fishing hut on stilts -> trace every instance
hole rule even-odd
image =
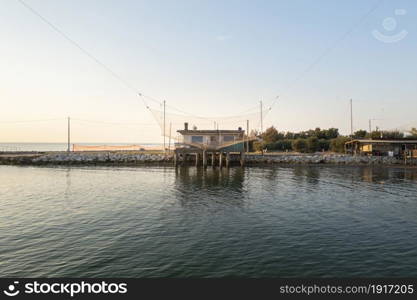
[[[249,139],[244,130],[240,127],[236,130],[199,130],[195,127],[191,129],[188,128],[188,123],[184,123],[184,128],[181,130],[177,130],[181,137],[179,142],[175,144],[174,157],[174,164],[185,163],[188,161],[194,161],[196,166],[200,166],[207,167],[210,163],[214,168],[217,164],[220,168],[230,166],[232,162],[238,161],[242,167],[245,163],[245,152],[248,152]]]

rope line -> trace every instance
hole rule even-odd
[[[358,21],[354,24],[345,32],[328,47],[324,49],[322,53],[315,58],[304,70],[282,89],[286,92],[300,80],[302,79],[304,75],[311,71],[315,67],[334,49],[342,42],[351,35],[354,30],[359,26],[364,23],[364,22],[372,13],[378,9],[380,5],[385,1],[383,0],[378,0],[365,14],[360,17]],[[271,108],[275,105],[276,101],[275,100],[280,96],[275,96],[272,101]],[[281,97],[283,94],[281,92]]]
[[[147,99],[158,103],[162,103],[161,102],[149,96],[145,95],[139,90],[132,85],[130,83],[115,72],[109,67],[96,57],[90,52],[83,48],[81,45],[71,38],[54,24],[44,17],[37,11],[22,0],[16,0],[20,3],[27,9],[31,12],[38,17],[66,40],[81,51],[85,55],[91,59],[105,70],[116,79],[125,85],[129,89],[142,96],[147,98]]]

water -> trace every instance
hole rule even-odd
[[[0,166],[0,275],[15,277],[215,277],[230,276],[255,277],[417,277],[417,169],[319,166],[307,166],[256,168],[233,168],[229,170],[185,168],[140,167],[136,168],[48,168]]]
[[[0,143],[0,152],[5,151],[5,152],[36,151],[40,152],[49,151],[66,151],[68,147],[68,143]],[[115,145],[113,146],[126,145],[132,145],[133,143],[76,143],[77,145],[92,146]],[[156,143],[152,144],[148,143],[135,143],[137,145],[141,145],[147,147],[158,147],[162,145]],[[71,146],[72,148],[72,143]]]

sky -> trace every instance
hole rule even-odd
[[[382,129],[390,129],[416,122],[417,101],[417,35],[416,1],[364,0],[341,1],[321,0],[250,1],[224,0],[219,1],[175,0],[130,1],[102,0],[23,0],[68,37],[106,66],[105,68],[75,46],[17,0],[0,0],[0,142],[66,142],[67,116],[71,117],[72,142],[120,142],[129,143],[162,142],[160,124],[138,95],[137,91],[160,101],[166,100],[168,115],[181,111],[211,119],[254,112],[250,127],[259,129],[259,100],[263,101],[266,110],[278,95],[279,99],[270,110],[264,113],[264,128],[273,125],[280,131],[296,131],[319,127],[323,128],[336,127],[344,134],[350,133],[349,99],[353,99],[354,129],[368,129],[368,121]],[[161,110],[160,104],[147,100],[146,104],[153,109]]]

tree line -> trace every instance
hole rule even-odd
[[[323,151],[344,152],[344,146],[346,142],[352,139],[363,139],[367,138],[380,140],[381,139],[417,139],[417,131],[414,127],[407,136],[398,131],[381,131],[377,130],[369,133],[365,130],[358,130],[351,136],[353,137],[340,135],[338,128],[321,129],[321,128],[312,129],[295,133],[293,132],[280,132],[272,125],[261,134],[254,132],[262,141],[254,142],[254,150],[257,151],[265,150],[272,151],[294,151],[304,153],[309,153]]]

